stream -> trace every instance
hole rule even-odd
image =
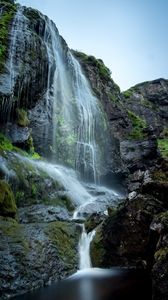
[[[16,300],[83,300],[122,300],[126,299],[133,300],[152,299],[151,294],[151,283],[150,278],[145,271],[126,269],[113,268],[109,270],[101,269],[93,269],[80,271],[75,274],[69,278],[45,288],[43,288],[35,292],[13,298]]]

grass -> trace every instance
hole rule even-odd
[[[147,125],[146,121],[141,118],[133,112],[129,110],[126,112],[128,112],[128,116],[132,124],[132,130],[129,136],[132,139],[142,139],[146,137],[146,133],[145,135],[144,130],[147,126]]]

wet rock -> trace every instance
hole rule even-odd
[[[78,262],[78,249],[79,231],[75,224],[71,223],[61,222],[27,224],[19,224],[15,221],[5,219],[1,218],[0,221],[0,282],[1,300],[15,295],[24,293],[31,290],[51,283],[51,281],[55,281],[69,275],[77,268]]]
[[[61,206],[56,206],[40,204],[39,205],[35,205],[24,208],[20,208],[18,211],[19,219],[20,223],[33,223],[46,222],[50,222],[58,220],[66,220],[70,219],[70,216],[65,208]]]
[[[98,213],[94,213],[86,219],[85,224],[85,229],[87,233],[91,232],[94,229],[101,223],[103,222],[103,220],[107,217],[105,216],[107,215]]]

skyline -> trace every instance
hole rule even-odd
[[[168,48],[167,34],[168,22],[168,1],[164,0],[157,1],[157,0],[102,0],[83,1],[73,0],[49,0],[43,3],[39,0],[20,0],[18,3],[38,9],[54,21],[60,33],[71,48],[102,59],[107,67],[111,70],[114,81],[120,86],[121,90],[125,90],[132,86],[141,82],[156,79],[161,77],[168,78],[167,72],[168,68],[168,62],[167,58]]]

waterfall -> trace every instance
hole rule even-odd
[[[43,60],[43,65],[39,65],[41,81],[45,80],[44,89],[41,95],[39,90],[39,101],[30,98],[35,96],[28,93],[31,88],[32,81],[40,80],[32,75],[29,68],[31,65],[31,54],[37,51],[35,36],[31,36],[31,22],[27,16],[25,8],[18,5],[14,18],[10,34],[9,57],[6,62],[5,67],[5,72],[0,75],[0,82],[2,94],[4,94],[1,105],[1,117],[4,122],[15,119],[17,107],[28,107],[28,112],[32,127],[32,133],[35,145],[41,144],[40,149],[43,155],[56,163],[70,167],[76,170],[80,178],[92,182],[99,183],[102,176],[107,173],[109,163],[109,159],[108,142],[109,144],[108,130],[104,113],[100,103],[94,94],[86,77],[79,63],[71,52],[63,39],[60,35],[54,23],[45,16],[39,15],[43,22],[39,30],[38,37],[42,49],[45,54],[42,58]],[[37,89],[41,86],[37,83]],[[31,108],[31,100],[34,106]],[[35,116],[35,124],[33,117]]]
[[[100,175],[104,172],[106,155],[104,155],[105,143],[107,135],[107,131],[105,119],[99,103],[91,90],[89,83],[84,74],[79,63],[74,57],[59,34],[53,22],[45,17],[45,26],[44,41],[46,45],[47,54],[49,63],[48,80],[47,90],[45,96],[46,109],[48,109],[48,115],[50,115],[52,106],[52,143],[51,147],[53,161],[70,166],[78,171],[82,178],[96,182],[98,182]]]
[[[32,128],[32,134],[33,140],[47,149],[50,162],[38,161],[33,161],[15,154],[22,161],[33,165],[38,170],[43,170],[62,185],[65,189],[65,191],[76,207],[74,214],[73,219],[99,211],[94,203],[99,201],[100,211],[102,212],[107,209],[106,200],[101,199],[101,193],[92,194],[81,180],[94,183],[94,187],[100,183],[101,176],[107,174],[109,162],[109,136],[107,122],[102,108],[100,102],[92,91],[90,84],[78,61],[74,56],[59,33],[54,23],[45,16],[39,15],[43,20],[43,29],[32,37],[29,27],[31,21],[24,11],[25,8],[19,6],[13,21],[10,39],[9,58],[6,63],[6,72],[0,76],[0,85],[3,80],[3,85],[2,92],[10,97],[5,99],[3,105],[9,105],[10,107],[3,109],[3,112],[10,115],[13,108],[25,106],[28,111],[30,122],[33,122],[33,114],[35,114],[35,126],[36,134],[33,135],[33,125]],[[42,93],[37,89],[39,96],[38,100],[30,99],[34,106],[28,105],[28,96],[29,84],[24,85],[29,79],[31,83],[38,78],[32,77],[31,70],[30,55],[32,48],[35,52],[34,40],[38,37],[40,40],[40,44],[46,55],[45,58],[43,57],[47,81]],[[94,230],[87,234],[84,224],[82,226],[82,233],[79,243],[80,269],[86,269],[91,267],[90,254],[90,244],[95,234]],[[24,101],[21,104],[22,89],[24,90],[26,86],[26,93]],[[20,71],[26,64],[26,55],[28,55],[28,70]],[[3,171],[9,178],[8,170],[4,163]],[[93,210],[89,209],[89,213],[84,209],[89,205],[93,206]],[[46,76],[41,72],[39,77],[42,81]],[[114,193],[111,192],[110,200],[114,198]],[[103,191],[103,197],[105,197],[105,191]]]
[[[82,232],[81,237],[79,243],[79,259],[80,257],[79,268],[80,270],[87,269],[91,268],[90,248],[91,241],[92,241],[96,232],[95,230],[92,231],[87,234],[86,230],[85,229],[85,225],[82,225]]]

